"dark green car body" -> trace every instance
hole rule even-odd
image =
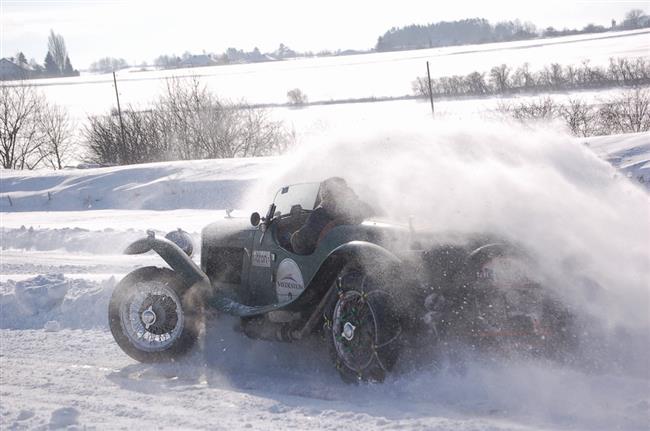
[[[278,310],[300,313],[307,319],[330,289],[336,275],[350,260],[363,261],[370,271],[380,272],[389,267],[400,269],[400,294],[410,298],[423,296],[435,289],[448,288],[453,282],[454,274],[461,270],[473,250],[489,243],[489,238],[415,232],[407,225],[371,219],[352,225],[336,225],[323,236],[311,254],[301,255],[293,252],[288,241],[281,241],[282,235],[289,235],[303,224],[313,209],[314,200],[300,198],[295,199],[309,206],[296,212],[280,211],[277,206],[278,196],[291,195],[291,188],[306,186],[300,185],[283,187],[278,193],[269,213],[255,226],[246,218],[228,218],[206,225],[201,234],[201,261],[199,267],[171,241],[151,237],[141,240],[147,245],[127,248],[127,253],[139,253],[153,248],[185,280],[188,288],[195,284],[202,284],[206,305],[224,313],[245,318],[251,318]],[[293,201],[289,200],[287,207],[293,206]]]

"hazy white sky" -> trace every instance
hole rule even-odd
[[[345,49],[366,49],[374,46],[378,37],[392,27],[482,16],[493,22],[515,18],[532,22],[541,27],[581,27],[589,23],[609,25],[611,19],[621,20],[627,10],[634,8],[650,11],[650,1],[598,0],[493,1],[467,0],[446,1],[422,0],[330,0],[326,1],[286,0],[207,1],[131,0],[0,0],[0,57],[14,55],[19,51],[41,63],[46,55],[47,37],[50,29],[64,36],[73,66],[84,69],[93,61],[106,56],[125,58],[130,63],[149,61],[162,53],[205,52],[222,52],[229,47],[250,50],[256,46],[263,52],[273,51],[281,42],[298,51],[310,51]]]

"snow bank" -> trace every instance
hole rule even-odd
[[[18,229],[0,228],[0,234],[2,238],[2,249],[14,249],[43,251],[58,250],[79,253],[83,252],[97,254],[118,253],[132,242],[145,236],[147,232],[134,230],[124,231],[118,231],[108,228],[101,231],[94,231],[78,228],[42,229],[26,228],[24,226]]]
[[[44,170],[28,172],[4,171],[0,192],[0,211],[6,212],[21,211],[69,211],[93,209],[130,209],[163,210],[183,208],[206,209],[217,209],[240,208],[242,196],[253,183],[278,164],[279,159],[270,157],[157,163],[94,169],[75,169],[59,171]]]
[[[102,282],[92,282],[87,280],[66,278],[61,274],[47,274],[16,282],[10,280],[6,282],[0,282],[0,328],[19,329],[39,329],[43,328],[50,331],[62,328],[87,329],[108,327],[107,314],[109,300],[116,280],[111,278]]]
[[[598,155],[618,169],[628,178],[643,185],[646,189],[650,191],[650,132],[641,133],[617,135],[593,137],[584,139],[584,143]]]
[[[155,163],[117,167],[88,169],[73,169],[61,171],[4,171],[0,191],[0,211],[5,213],[18,212],[32,212],[36,214],[53,211],[63,211],[76,212],[90,210],[150,210],[209,209],[218,210],[247,208],[252,202],[246,198],[248,191],[256,186],[261,178],[267,178],[284,170],[284,166],[291,164],[291,158],[271,157],[265,158],[208,160]],[[584,143],[634,181],[645,184],[646,189],[650,187],[650,132],[637,134],[584,138],[576,141]],[[266,189],[264,196],[257,196],[255,203],[266,202],[276,189]],[[309,152],[313,146],[331,148],[331,142],[315,145],[305,145]],[[32,218],[27,222],[21,222],[26,226],[39,224],[38,218]],[[363,152],[355,152],[360,158],[364,160]],[[143,216],[156,217],[152,212]],[[46,223],[48,217],[42,217]]]

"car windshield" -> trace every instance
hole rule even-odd
[[[315,206],[318,193],[321,184],[317,182],[315,183],[305,183],[288,186],[281,188],[277,193],[274,200],[274,203],[276,207],[274,217],[289,214],[292,206],[299,205],[305,210],[313,210]]]

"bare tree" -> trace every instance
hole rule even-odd
[[[529,101],[522,102],[518,104],[510,104],[500,103],[497,108],[499,112],[510,115],[517,120],[523,122],[546,120],[554,119],[558,111],[558,107],[551,97],[545,97]]]
[[[72,147],[73,125],[67,111],[63,108],[57,105],[44,103],[38,121],[38,125],[42,138],[42,144],[39,148],[39,152],[43,157],[43,161],[54,169],[62,169],[65,161],[70,154]]]
[[[476,94],[480,95],[488,93],[489,89],[485,81],[485,74],[477,72],[470,73],[465,79],[466,92],[470,94]]]
[[[119,70],[128,67],[128,64],[125,59],[121,58],[104,57],[100,59],[95,62],[91,63],[89,70],[93,72],[106,73]]]
[[[549,70],[549,83],[551,87],[555,89],[560,88],[564,85],[565,79],[562,66],[558,63],[551,63]]]
[[[559,107],[558,111],[559,115],[565,122],[567,126],[574,135],[584,137],[593,135],[598,133],[597,127],[597,112],[594,106],[590,105],[583,101],[578,99],[570,99],[567,104]]]
[[[41,162],[43,156],[40,150],[43,142],[38,125],[38,121],[43,102],[42,98],[33,87],[28,85],[10,86],[0,85],[0,163],[4,169],[32,169]]]
[[[151,110],[142,112],[127,109],[124,114],[125,139],[121,140],[118,121],[115,116],[91,117],[84,133],[93,162],[124,164],[164,160],[243,157],[261,156],[279,153],[291,142],[291,135],[286,132],[281,122],[273,121],[266,110],[252,107],[242,102],[236,104],[219,99],[204,86],[197,77],[187,79],[171,78],[167,80],[164,94],[157,100]]]
[[[414,93],[417,97],[421,97],[430,98],[430,92],[429,87],[428,78],[424,77],[417,77],[415,81],[412,82],[412,88]]]
[[[490,79],[496,91],[500,93],[506,92],[510,87],[510,81],[509,77],[510,69],[506,64],[500,64],[502,65],[493,67],[490,71]]]
[[[296,138],[292,134],[288,133],[281,122],[272,120],[267,110],[247,106],[240,109],[242,115],[241,128],[238,141],[238,147],[235,156],[246,156],[253,157],[270,155],[284,152],[290,144]]]
[[[290,105],[296,106],[300,106],[306,104],[308,100],[307,95],[301,91],[298,87],[287,92],[287,98]]]
[[[644,11],[640,9],[631,9],[626,13],[625,18],[623,22],[623,27],[633,29],[641,27],[645,17]]]
[[[604,103],[600,110],[601,123],[611,133],[627,133],[642,132],[650,130],[650,89],[645,89],[638,88],[626,91],[622,94]]]
[[[532,89],[536,84],[535,78],[529,67],[529,63],[525,63],[517,69],[513,75],[512,82],[513,80],[513,86],[525,90]]]
[[[222,104],[207,89],[196,76],[186,79],[174,77],[166,79],[165,94],[157,101],[155,109],[161,119],[161,123],[166,125],[166,135],[172,141],[171,146],[176,152],[176,157],[183,159],[193,159],[206,158],[206,154],[218,154],[231,132],[230,122],[222,108]]]
[[[173,152],[169,148],[170,137],[164,132],[168,131],[163,119],[154,111],[137,111],[129,107],[123,110],[122,125],[116,112],[105,116],[90,116],[83,132],[88,151],[90,161],[102,164],[119,164],[119,165],[171,160],[175,159]],[[121,125],[124,131],[124,139],[122,139]]]
[[[59,34],[55,34],[53,30],[51,30],[48,40],[48,51],[51,55],[59,70],[59,73],[62,73],[65,69],[66,58],[68,57],[67,51],[63,37]]]

